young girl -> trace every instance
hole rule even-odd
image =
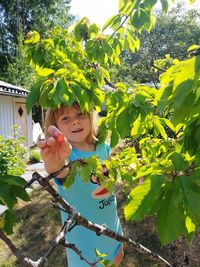
[[[55,111],[51,110],[47,113],[46,128],[48,131],[45,141],[40,141],[39,146],[41,149],[41,154],[45,164],[45,169],[49,174],[55,172],[64,166],[66,160],[70,161],[74,161],[78,159],[85,159],[93,155],[97,155],[100,160],[108,160],[110,148],[106,143],[96,143],[97,129],[94,112],[82,112],[78,104],[74,103],[71,107],[67,107],[63,105]],[[122,234],[121,225],[117,213],[117,207],[115,195],[110,195],[107,190],[100,185],[97,177],[91,177],[90,183],[85,183],[80,177],[76,175],[74,182],[70,188],[64,189],[62,180],[67,179],[68,170],[65,169],[55,180],[58,192],[63,198],[67,200],[69,204],[75,207],[78,212],[89,220],[101,225],[105,224],[110,229]],[[90,262],[94,262],[96,257],[95,252],[95,247],[102,253],[107,253],[109,260],[118,267],[123,257],[123,253],[122,244],[117,241],[105,236],[97,236],[96,233],[78,225],[65,235],[67,242],[75,244],[77,248],[81,251],[83,256]],[[68,267],[88,267],[87,263],[80,259],[78,255],[71,250],[67,248]],[[62,224],[67,218],[67,213],[61,211]],[[99,264],[95,266],[103,266]]]

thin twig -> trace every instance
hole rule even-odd
[[[75,221],[73,214],[70,215],[63,225],[61,230],[57,236],[56,238],[55,238],[51,241],[49,246],[47,250],[43,256],[37,261],[37,267],[39,267],[43,265],[47,260],[56,247],[57,246],[62,244],[65,240],[65,235],[74,223]]]
[[[85,261],[90,267],[95,267],[96,265],[99,261],[100,260],[98,260],[94,262],[93,263],[88,261],[82,254],[82,253],[75,245],[75,244],[70,243],[66,242],[65,241],[62,245],[66,247],[71,249],[72,250],[79,256],[81,260]]]
[[[141,253],[146,255],[149,259],[157,263],[165,263],[167,267],[168,266],[172,266],[172,265],[159,255],[151,251],[139,243],[132,240],[131,239],[124,236],[120,235],[113,231],[105,227],[89,221],[78,212],[64,199],[62,198],[50,184],[45,182],[45,178],[44,178],[39,174],[35,172],[33,176],[37,177],[37,179],[41,186],[43,186],[46,191],[48,191],[48,193],[52,195],[56,202],[57,202],[62,205],[62,206],[67,213],[73,213],[75,219],[78,224],[83,226],[88,229],[94,231],[98,235],[105,235],[111,238],[121,242],[125,242],[128,243],[131,248]]]

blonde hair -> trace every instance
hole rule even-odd
[[[56,125],[54,126],[58,127],[57,124],[59,117],[62,116],[68,106],[66,106],[63,104],[61,104],[60,108],[54,110],[50,109],[47,112],[45,123],[45,134],[46,138],[49,136],[48,131],[47,132],[49,126],[52,125]],[[98,141],[97,137],[98,131],[98,127],[97,123],[98,117],[97,112],[92,108],[93,109],[89,112],[85,112],[88,114],[91,125],[91,131],[89,135],[86,140],[87,143],[93,143],[96,141]],[[75,107],[76,109],[80,109],[80,107],[78,103],[76,102],[74,102],[71,106]]]

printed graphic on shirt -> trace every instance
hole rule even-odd
[[[106,207],[111,205],[114,200],[115,202],[115,198],[114,195],[112,195],[106,199],[104,199],[100,201],[99,202],[99,207],[100,209],[104,209]]]
[[[92,174],[90,180],[93,183],[98,185],[97,189],[96,187],[95,189],[92,193],[92,197],[96,199],[100,199],[109,197],[110,195],[110,194],[107,189],[103,187],[100,183],[99,178]],[[104,166],[106,165],[102,165],[102,173],[106,176],[108,176],[108,171],[106,167]]]

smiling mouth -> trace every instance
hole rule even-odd
[[[84,130],[82,129],[76,129],[78,130],[73,130],[72,133],[78,133]]]

